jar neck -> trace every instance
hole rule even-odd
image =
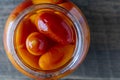
[[[80,60],[81,55],[82,57],[83,47],[83,34],[80,26],[81,26],[79,22],[76,17],[65,9],[59,6],[51,4],[43,4],[39,5],[34,5],[26,9],[19,15],[17,17],[13,23],[8,34],[8,38],[9,42],[8,40],[9,45],[7,45],[11,48],[10,50],[12,53],[12,55],[15,60],[20,67],[27,72],[39,78],[39,77],[43,79],[48,78],[55,77],[63,74],[66,73],[72,69],[77,66]],[[72,59],[67,66],[57,71],[54,71],[49,73],[41,72],[37,72],[31,69],[22,63],[18,56],[16,54],[14,47],[14,32],[16,27],[22,18],[29,13],[35,10],[40,9],[44,9],[42,8],[47,8],[56,10],[61,12],[65,14],[70,18],[74,25],[74,28],[76,36],[76,44],[73,57],[72,58]],[[53,78],[52,80],[54,80]]]

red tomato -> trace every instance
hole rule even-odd
[[[47,38],[42,34],[38,32],[34,32],[32,33],[27,37],[26,44],[27,49],[31,54],[36,55],[41,55],[47,51],[48,43]]]
[[[49,11],[47,11],[39,15],[36,19],[35,23],[39,31],[52,39],[57,42],[63,44],[68,44],[73,42],[73,34],[72,30],[69,25],[70,24],[66,23],[66,21],[57,14],[53,12]]]

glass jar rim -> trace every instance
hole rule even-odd
[[[82,54],[83,50],[83,48],[84,44],[83,46],[84,40],[83,33],[81,29],[81,25],[79,21],[78,20],[75,15],[74,15],[70,12],[64,8],[60,6],[53,4],[47,3],[43,3],[45,4],[39,4],[33,5],[27,8],[19,14],[11,25],[13,26],[11,28],[10,26],[7,36],[7,43],[10,48],[11,54],[12,55],[14,59],[21,68],[27,72],[37,77],[44,78],[48,78],[57,76],[62,74],[70,70],[70,69],[74,69],[73,68],[78,66],[78,65],[82,60],[81,61],[81,56],[85,54]],[[74,29],[75,29],[76,37],[76,44],[74,52],[74,54],[73,58],[68,65],[61,69],[60,70],[48,73],[41,72],[37,72],[33,70],[31,70],[31,69],[24,65],[25,64],[21,62],[19,58],[16,54],[14,47],[14,32],[15,30],[17,25],[22,18],[27,14],[35,10],[40,9],[44,9],[42,8],[47,8],[56,10],[60,11],[64,13],[67,13],[67,15],[71,20],[75,26]]]

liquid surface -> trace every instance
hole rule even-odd
[[[17,54],[23,63],[27,66],[32,69],[41,70],[52,70],[57,69],[61,67],[65,67],[63,66],[68,63],[71,59],[72,58],[75,46],[75,32],[73,28],[74,26],[70,19],[62,13],[54,10],[46,9],[41,9],[43,10],[38,10],[34,12],[30,13],[23,18],[17,26],[17,27],[15,31],[14,39],[15,49]]]

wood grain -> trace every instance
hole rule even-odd
[[[82,11],[84,14],[85,15],[90,27],[91,37],[91,45],[87,56],[85,60],[81,66],[72,74],[68,76],[65,78],[63,79],[70,80],[88,79],[97,80],[102,80],[106,79],[110,80],[120,79],[120,0],[72,0]],[[23,75],[14,68],[9,61],[6,55],[3,47],[2,38],[5,23],[8,16],[14,7],[21,2],[23,1],[21,0],[0,0],[0,80],[32,80]]]

